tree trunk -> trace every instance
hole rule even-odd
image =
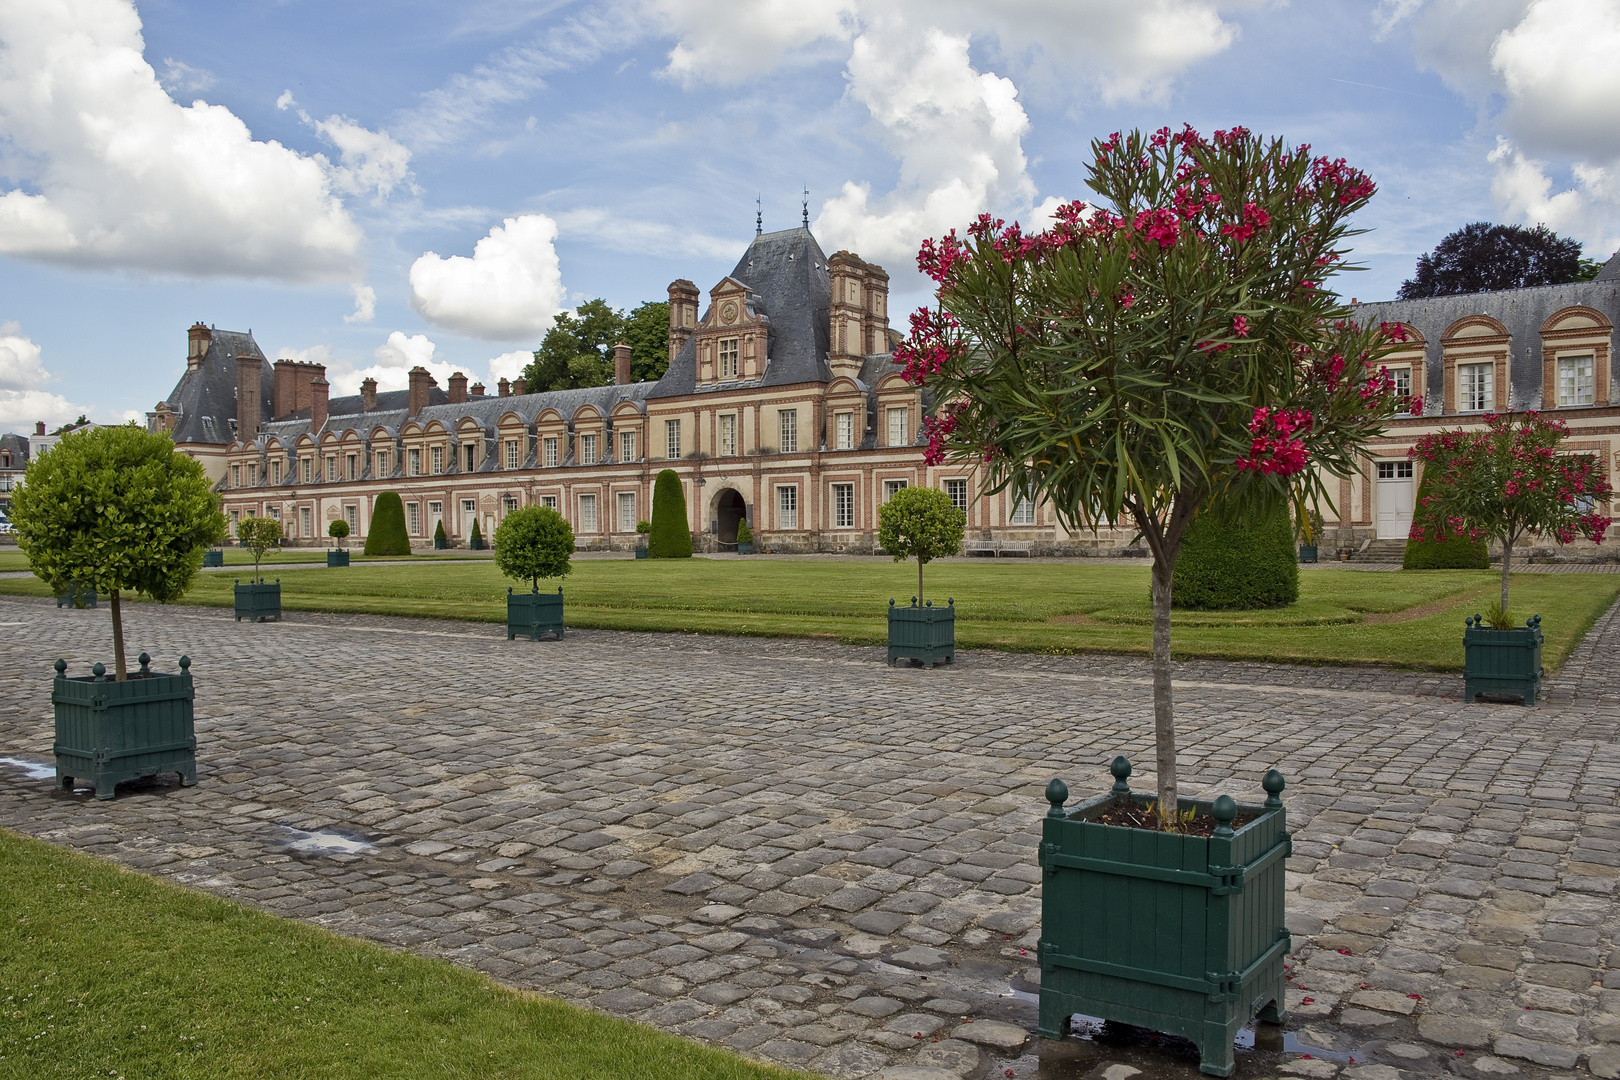
[[[918,558],[919,590],[917,600],[919,607],[923,605],[923,580],[924,564],[921,558]]]
[[[1500,593],[1500,607],[1505,614],[1508,610],[1509,592],[1509,580],[1511,557],[1514,538],[1514,534],[1510,531],[1505,537],[1503,542],[1502,575]]]
[[[120,591],[114,587],[109,594],[113,628],[115,657],[115,681],[127,681],[127,669],[121,613]]]
[[[1153,646],[1152,668],[1158,796],[1161,824],[1168,831],[1171,827],[1178,809],[1175,730],[1171,668],[1171,608],[1174,556],[1156,553],[1152,570]]]

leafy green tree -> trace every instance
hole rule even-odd
[[[328,530],[329,536],[338,542],[338,547],[342,548],[342,541],[350,535],[350,529],[346,521],[339,519],[335,519],[329,525]]]
[[[264,555],[270,550],[277,547],[283,536],[283,529],[280,521],[266,517],[247,517],[237,523],[237,541],[252,553],[255,561],[254,580],[261,583],[260,564]]]
[[[637,381],[655,381],[664,375],[668,367],[669,305],[667,301],[648,301],[633,309],[625,319],[622,340],[632,347],[632,378]]]
[[[897,561],[916,558],[918,569],[918,604],[923,602],[924,565],[934,559],[957,554],[961,548],[966,522],[966,514],[952,504],[949,495],[936,489],[923,487],[908,487],[895,492],[879,511],[878,543]]]
[[[412,551],[406,524],[402,499],[397,492],[388,491],[378,495],[374,502],[370,526],[363,551],[366,556],[409,556]]]
[[[1431,252],[1419,257],[1414,278],[1404,282],[1398,293],[1400,300],[1558,284],[1584,280],[1580,242],[1559,236],[1544,226],[1527,227],[1474,222],[1444,237]]]
[[[1465,532],[1452,535],[1421,539],[1415,538],[1409,534],[1403,558],[1403,569],[1412,570],[1443,569],[1489,569],[1490,565],[1488,550],[1484,542],[1473,538]],[[1432,474],[1426,470],[1417,488],[1416,507],[1423,507],[1432,493]]]
[[[127,590],[166,603],[183,596],[201,565],[205,549],[223,540],[228,531],[220,500],[198,461],[177,452],[167,433],[150,433],[131,425],[99,428],[67,435],[28,464],[23,485],[13,493],[11,516],[19,544],[35,573],[60,595],[75,583],[109,596],[113,624],[116,680],[127,680],[120,596]]]
[[[574,313],[559,313],[523,373],[526,390],[531,393],[612,384],[614,377],[613,347],[621,341],[632,346],[632,377],[638,381],[659,378],[667,368],[668,302],[646,302],[627,315],[613,308],[603,299],[594,299],[581,304]]]
[[[1371,178],[1349,166],[1236,129],[1205,138],[1190,128],[1094,141],[1087,179],[1102,205],[1068,204],[1048,231],[1032,235],[984,216],[965,237],[924,242],[918,266],[938,282],[937,310],[921,309],[896,354],[911,382],[925,384],[944,407],[928,420],[929,461],[950,457],[984,470],[988,491],[1041,499],[1072,530],[1108,523],[1133,523],[1153,554],[1153,682],[1158,790],[1165,828],[1174,828],[1177,788],[1170,634],[1174,568],[1188,527],[1209,506],[1255,515],[1291,497],[1298,506],[1331,502],[1324,479],[1353,473],[1362,444],[1405,404],[1380,366],[1397,331],[1359,325],[1326,285],[1347,251],[1348,217],[1374,194]]]
[[[682,558],[691,557],[693,549],[683,488],[676,472],[665,468],[656,477],[653,499],[653,513],[648,546],[650,558]]]
[[[532,590],[538,591],[538,579],[568,576],[571,571],[571,559],[575,545],[574,535],[568,523],[556,509],[543,506],[529,506],[507,514],[495,532],[495,564],[505,576],[519,580],[530,579]]]
[[[746,519],[747,518],[739,518],[737,532],[736,540],[738,544],[746,543],[751,544],[754,540],[754,534]]]

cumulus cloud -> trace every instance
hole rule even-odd
[[[18,322],[0,323],[0,431],[31,432],[37,420],[56,427],[91,411],[41,388],[53,379],[42,363],[40,346],[24,335]]]
[[[1533,150],[1609,160],[1620,154],[1620,66],[1614,62],[1620,51],[1620,0],[1536,0],[1517,24],[1496,38],[1489,55],[1492,69],[1500,79],[1508,102],[1501,122],[1517,142]]]
[[[477,338],[504,342],[539,338],[562,307],[565,296],[554,242],[558,232],[555,221],[541,213],[508,218],[476,243],[471,258],[457,255],[444,258],[429,250],[416,260],[410,269],[411,305],[421,316],[436,325]]]
[[[372,131],[348,117],[334,114],[323,121],[314,120],[307,111],[298,108],[289,89],[276,99],[277,109],[295,108],[300,119],[340,151],[339,163],[334,165],[322,154],[313,155],[327,172],[334,188],[347,194],[360,195],[374,194],[376,202],[384,201],[395,187],[403,184],[411,188],[409,167],[410,151],[382,130]]]
[[[535,359],[532,351],[518,350],[504,353],[488,361],[488,383],[492,385],[502,378],[515,379]]]
[[[363,284],[354,284],[352,288],[355,307],[352,313],[344,317],[344,323],[371,323],[375,313],[376,295],[373,287]]]
[[[680,38],[670,52],[664,74],[686,85],[699,82],[734,84],[770,71],[786,58],[819,43],[851,40],[855,34],[859,5],[856,0],[648,0],[646,11],[664,28]]]
[[[165,58],[163,62],[164,68],[160,81],[164,88],[172,93],[183,92],[203,92],[212,88],[217,81],[216,77],[209,71],[191,66],[171,58]]]

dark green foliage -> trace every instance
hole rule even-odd
[[[392,556],[411,554],[410,542],[406,527],[402,500],[398,493],[389,491],[377,496],[373,508],[371,524],[364,548],[364,554]]]
[[[638,381],[658,379],[667,368],[668,302],[646,302],[629,313],[614,309],[603,299],[594,299],[581,304],[574,313],[559,313],[522,375],[529,393],[612,384],[614,375],[613,346],[622,341],[632,347],[632,378]]]
[[[441,519],[436,524],[434,535],[435,548],[443,548],[447,546],[447,536]]]
[[[474,518],[469,536],[470,543],[474,545],[481,544],[483,539],[478,519]]]
[[[1224,521],[1212,513],[1199,514],[1187,531],[1173,574],[1172,601],[1175,608],[1198,610],[1252,609],[1279,607],[1296,602],[1299,596],[1299,573],[1291,523],[1285,506],[1256,521]]]
[[[543,506],[530,506],[507,514],[495,532],[495,563],[505,576],[520,580],[530,580],[532,588],[537,589],[539,578],[563,577],[571,572],[571,559],[576,541],[570,526],[557,510]]]
[[[688,558],[693,554],[691,535],[687,522],[687,510],[682,485],[674,470],[667,469],[659,472],[654,489],[652,526],[648,545],[650,558]]]
[[[349,536],[350,530],[347,522],[341,519],[336,519],[329,524],[328,531],[329,536],[337,540],[341,540]]]
[[[259,580],[260,564],[264,555],[270,550],[278,547],[283,536],[283,528],[279,521],[271,518],[250,516],[240,521],[237,526],[237,538],[240,545],[252,553],[255,563],[255,579]]]
[[[1404,282],[1398,293],[1400,300],[1501,290],[1586,280],[1580,242],[1559,236],[1542,225],[1528,227],[1475,222],[1444,237],[1432,252],[1419,257],[1414,279]]]
[[[1461,534],[1440,541],[1408,539],[1403,562],[1403,569],[1414,570],[1446,569],[1489,569],[1490,565],[1488,551],[1484,542]],[[1430,485],[1427,471],[1416,493],[1415,505],[1421,507]]]
[[[654,301],[644,303],[633,309],[625,319],[622,340],[632,347],[632,377],[637,381],[653,381],[662,377],[668,366],[669,305],[667,301]]]
[[[754,540],[754,535],[745,517],[738,520],[737,537],[738,544],[745,543],[752,543]]]
[[[967,519],[963,511],[955,507],[945,492],[929,487],[909,487],[898,491],[880,508],[878,536],[879,545],[897,561],[914,558],[918,564],[918,603],[923,601],[923,566],[934,559],[955,555],[960,549]]]

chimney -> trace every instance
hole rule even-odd
[[[409,373],[409,392],[408,417],[413,418],[418,416],[422,409],[430,403],[430,389],[437,383],[424,367],[418,366],[411,369]]]
[[[614,346],[614,380],[617,385],[627,385],[632,381],[631,374],[631,368],[632,348],[627,344],[620,342]]]
[[[298,362],[294,369],[295,396],[294,410],[313,408],[314,390],[314,383],[324,380],[324,365],[307,362]]]
[[[211,332],[208,327],[199,321],[191,326],[188,331],[188,350],[187,355],[188,371],[195,370],[200,367],[211,343]]]
[[[262,359],[256,356],[239,355],[236,360],[237,372],[236,401],[237,437],[243,443],[250,443],[256,438],[262,418],[261,391]]]
[[[377,382],[374,378],[368,377],[361,383],[361,398],[363,411],[374,411],[377,407]]]
[[[498,396],[503,398],[511,395],[510,382],[504,377],[499,380],[497,385],[498,389]]]
[[[456,371],[448,379],[448,399],[450,403],[455,404],[465,403],[468,396],[467,390],[468,380],[465,374]]]
[[[511,392],[513,396],[521,396],[526,393],[525,382],[521,377],[512,381],[511,388]]]
[[[325,380],[323,375],[310,382],[311,396],[311,433],[318,433],[326,424],[328,416],[330,384]]]
[[[669,358],[672,362],[684,345],[694,334],[698,315],[699,291],[692,281],[679,278],[668,286],[670,317],[668,341]]]
[[[297,374],[295,362],[290,359],[281,358],[275,361],[273,366],[274,374],[274,390],[273,417],[279,418],[289,415],[296,410],[295,400],[296,396],[295,385]]]
[[[46,433],[46,424],[42,421],[36,421],[35,430],[35,436],[44,436]]]
[[[486,392],[484,385],[480,382],[472,385],[470,389],[470,393],[472,397],[484,397]]]

